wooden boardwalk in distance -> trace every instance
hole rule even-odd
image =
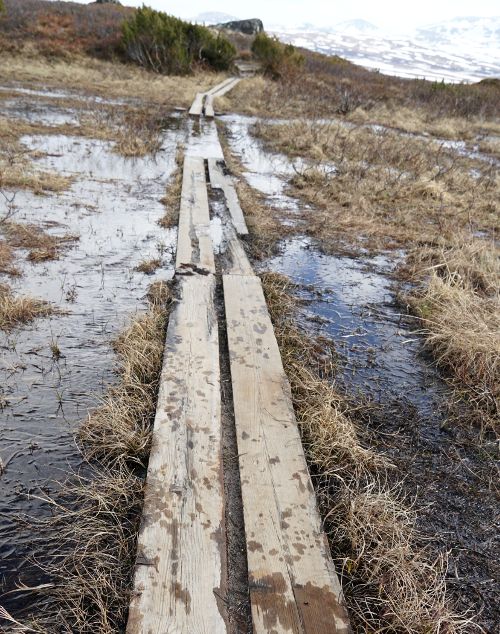
[[[146,483],[144,510],[138,544],[135,578],[127,634],[217,634],[251,632],[258,634],[318,634],[351,632],[348,617],[321,523],[294,413],[288,384],[259,278],[255,276],[239,237],[248,233],[234,185],[223,169],[222,149],[214,148],[213,135],[203,152],[203,143],[186,149],[176,259],[176,302],[169,321],[152,447]],[[221,370],[225,363],[232,379],[232,404],[241,486],[248,575],[248,589],[252,626],[245,630],[235,626],[229,615],[227,554],[228,550],[224,492],[224,463],[222,455]],[[215,255],[211,231],[208,185],[224,195],[223,254]],[[219,317],[222,313],[225,318],[229,360],[222,353]],[[211,90],[209,96],[217,96],[236,85],[231,78]],[[196,98],[192,110],[202,114],[208,94]]]

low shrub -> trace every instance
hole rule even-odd
[[[171,74],[189,74],[195,65],[204,63],[210,67],[219,70],[226,70],[231,66],[237,50],[227,39],[220,35],[216,36],[206,27],[186,22],[162,12],[142,6],[122,27],[122,41],[127,57],[139,64],[158,73]]]
[[[292,74],[302,67],[304,60],[303,55],[297,51],[293,45],[281,43],[277,38],[271,38],[265,33],[258,33],[252,45],[252,51],[257,60],[262,64],[262,68],[265,73],[276,79]]]

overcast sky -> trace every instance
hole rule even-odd
[[[237,2],[229,0],[122,0],[122,4],[130,6],[140,6],[144,3],[157,9],[185,18],[192,18],[203,12],[212,11],[224,12],[240,18],[259,17],[267,24],[273,23],[292,25],[308,22],[317,25],[328,26],[341,21],[360,18],[369,21],[382,28],[401,31],[410,31],[415,27],[461,16],[491,16],[500,14],[500,4],[497,0],[419,0],[412,2],[397,0],[354,0],[350,2],[329,0],[254,0],[250,2]],[[87,4],[89,0],[75,0]]]

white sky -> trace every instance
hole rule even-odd
[[[326,0],[252,0],[252,2],[237,2],[229,0],[122,0],[122,4],[130,6],[140,6],[144,4],[184,18],[192,18],[203,12],[212,11],[224,12],[242,18],[261,18],[265,26],[272,23],[292,25],[308,22],[316,25],[329,26],[341,21],[362,18],[386,30],[410,31],[417,26],[429,24],[461,16],[498,16],[500,12],[500,3],[496,0],[418,0],[414,2],[398,0],[354,0],[350,2]],[[88,0],[75,0],[88,5]]]

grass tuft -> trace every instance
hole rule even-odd
[[[7,331],[19,326],[33,321],[37,318],[49,316],[57,312],[57,309],[52,305],[42,300],[28,296],[15,296],[9,287],[1,285],[0,288],[0,329]]]
[[[427,344],[432,350],[437,363],[451,372],[451,384],[459,391],[464,392],[470,402],[484,411],[483,424],[499,433],[498,420],[500,408],[500,263],[497,250],[493,244],[470,243],[442,250],[431,249],[414,253],[410,261],[420,279],[420,284],[415,291],[405,298],[420,317],[425,333]]]
[[[157,269],[161,267],[162,263],[161,259],[157,258],[152,259],[144,260],[139,263],[135,268],[136,271],[144,273],[148,275],[154,274],[157,270]]]
[[[293,286],[287,277],[268,272],[262,276],[263,286],[286,370],[291,386],[294,405],[312,470],[333,556],[342,581],[345,596],[355,631],[425,634],[452,633],[464,631],[469,621],[454,614],[447,599],[444,578],[445,568],[443,560],[434,561],[428,558],[426,551],[417,545],[416,514],[404,498],[398,485],[388,485],[388,471],[391,466],[384,456],[365,446],[353,417],[353,409],[335,387],[331,358],[324,355],[324,345],[318,346],[300,331],[294,320],[296,302],[292,295]]]

